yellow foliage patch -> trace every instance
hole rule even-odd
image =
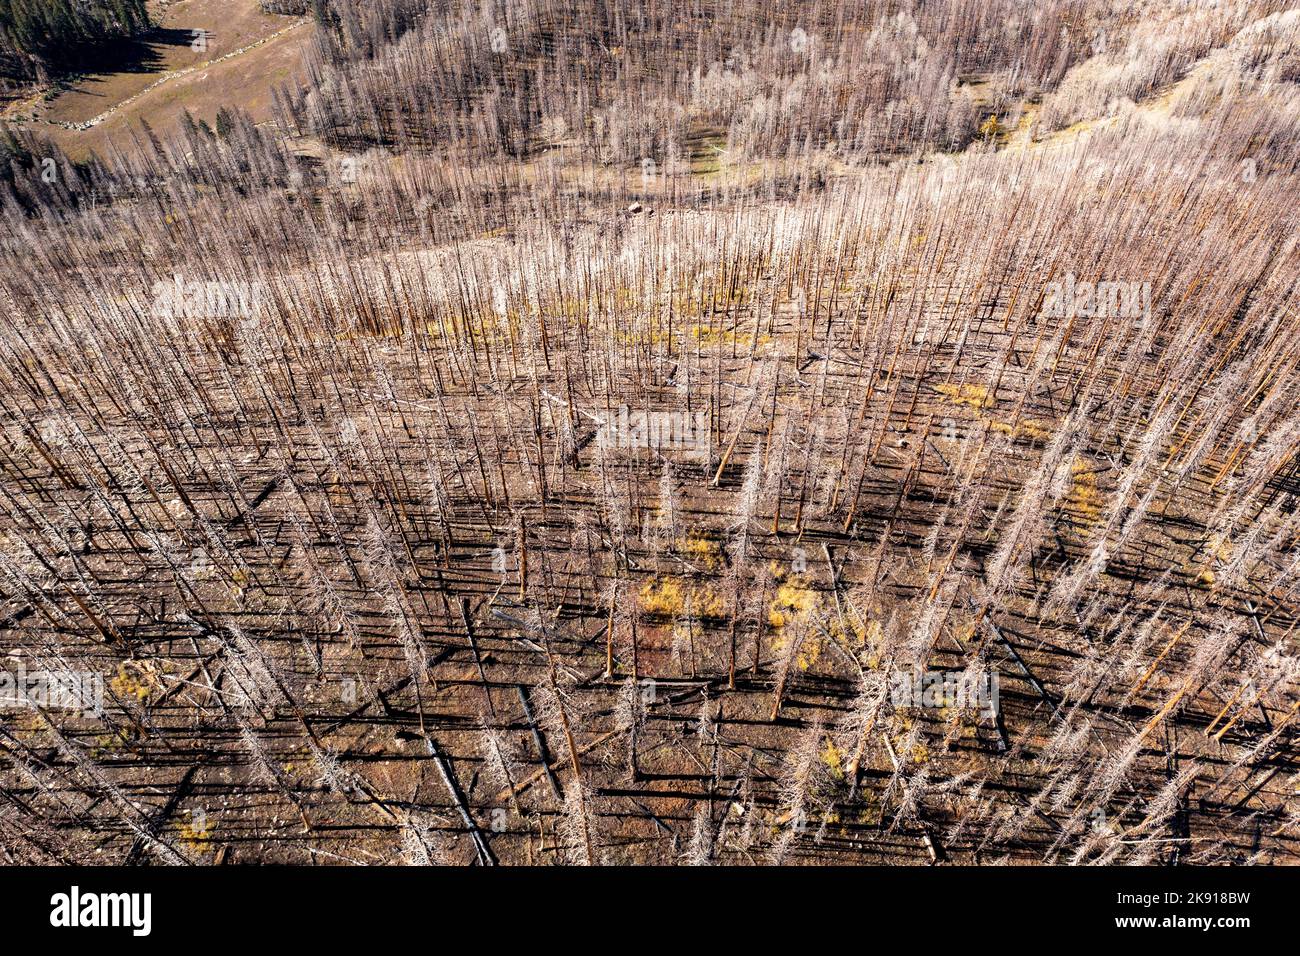
[[[1076,461],[1072,466],[1072,486],[1065,504],[1080,517],[1085,525],[1090,526],[1099,521],[1103,500],[1102,496],[1098,488],[1096,475],[1088,462]]]
[[[643,586],[639,594],[640,606],[649,613],[667,616],[678,616],[685,607],[685,596],[681,583],[675,579],[667,578],[662,579],[654,578]]]
[[[195,820],[179,825],[177,829],[181,841],[191,850],[195,852],[203,852],[207,850],[211,840],[211,835],[216,826],[205,819],[201,822]]]
[[[825,747],[822,752],[821,759],[836,779],[840,780],[844,779],[843,761],[844,753],[828,738]]]
[[[770,625],[775,628],[781,628],[801,615],[805,615],[818,604],[818,594],[804,585],[799,575],[793,575],[780,585],[769,609],[768,620]]]
[[[874,645],[879,638],[881,631],[879,623],[874,621],[864,622],[851,612],[841,621],[838,617],[832,620],[829,625],[829,632],[832,638],[844,645],[855,649],[859,649],[865,646],[869,639]]]
[[[823,640],[819,634],[813,633],[806,636],[800,647],[795,661],[801,670],[806,671],[819,659],[823,648]]]
[[[688,611],[693,617],[721,617],[726,609],[722,599],[715,590],[707,585],[689,586],[678,579],[667,577],[655,577],[645,584],[639,592],[639,602],[642,609],[649,614],[670,617],[681,616]]]
[[[995,420],[990,423],[991,429],[1014,438],[1027,438],[1039,440],[1047,440],[1051,434],[1049,427],[1050,423],[1033,419],[1025,419],[1015,423],[1008,423]]]
[[[691,588],[690,593],[691,610],[696,617],[721,617],[725,612],[725,606],[723,600],[713,588],[707,585],[700,585]]]
[[[959,384],[945,383],[936,386],[936,390],[941,394],[951,399],[954,404],[969,406],[976,409],[982,409],[994,406],[996,402],[986,386],[975,384]]]
[[[151,661],[127,661],[119,664],[117,673],[110,681],[110,687],[117,696],[124,698],[133,698],[140,702],[145,701],[153,690],[161,686],[158,675],[159,667]]]
[[[693,562],[709,570],[714,570],[721,566],[722,562],[721,548],[717,541],[696,533],[688,533],[687,537],[677,542],[677,548],[680,553],[686,556]]]

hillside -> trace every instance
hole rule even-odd
[[[0,859],[9,863],[864,864],[1285,864],[1297,860],[1300,572],[1300,279],[1295,200],[1300,182],[1300,14],[1277,2],[911,0],[890,4],[448,2],[327,0],[303,15],[187,0],[156,9],[150,66],[77,78],[50,100],[9,106],[0,287],[0,657],[45,683],[11,699],[0,734]],[[164,39],[197,28],[215,31],[206,51]]]

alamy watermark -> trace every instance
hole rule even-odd
[[[49,918],[50,926],[58,928],[98,927],[128,927],[136,937],[149,936],[151,931],[152,894],[147,892],[114,893],[104,892],[83,892],[74,884],[67,893],[55,893],[50,899],[51,912]]]
[[[162,318],[200,317],[251,319],[257,315],[262,306],[264,287],[261,282],[219,280],[186,282],[181,275],[174,275],[172,282],[160,281],[155,283],[151,290],[153,297],[152,311],[154,316]]]
[[[998,713],[1000,680],[997,670],[975,672],[959,671],[932,671],[900,670],[891,674],[889,685],[891,703],[896,708],[951,708],[976,710],[985,718],[994,718]]]
[[[622,404],[612,420],[602,422],[597,433],[597,441],[603,449],[626,449],[646,448],[661,452],[672,450],[706,456],[709,446],[708,416],[706,411],[655,411],[633,410]]]
[[[13,670],[0,670],[0,711],[11,709],[58,709],[77,710],[87,717],[102,717],[106,683],[102,674],[86,671],[72,671],[56,672],[41,670],[28,671],[20,661]]]
[[[1139,318],[1145,320],[1150,318],[1151,282],[1123,281],[1101,281],[1095,282],[1077,281],[1072,272],[1066,274],[1064,280],[1047,283],[1040,317],[1073,319],[1078,317]]]

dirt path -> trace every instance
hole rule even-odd
[[[8,121],[17,116],[29,115],[42,103],[47,91],[44,89],[40,89],[7,105],[0,112],[0,119]]]
[[[309,22],[309,18],[304,17],[285,27],[242,47],[217,58],[198,65],[165,72],[143,89],[135,93],[88,120],[77,123],[48,120],[42,122],[70,130],[85,130],[97,125],[169,81],[185,76],[203,72],[212,67],[243,55],[268,43],[300,27]]]

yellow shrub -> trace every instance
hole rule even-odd
[[[677,543],[677,549],[695,563],[709,570],[714,570],[722,564],[721,549],[717,542],[700,534],[692,532]]]
[[[680,582],[670,578],[654,578],[643,586],[639,594],[640,606],[648,613],[674,617],[681,614],[685,605],[685,596]]]
[[[1099,520],[1103,499],[1097,485],[1096,474],[1090,470],[1090,463],[1079,461],[1072,465],[1072,486],[1066,502],[1067,506],[1077,513],[1085,525],[1090,526]]]
[[[821,759],[836,779],[844,779],[843,761],[844,753],[828,738],[825,747],[822,752]]]
[[[936,386],[936,390],[941,394],[949,398],[957,405],[965,405],[978,409],[989,408],[996,404],[996,399],[992,397],[987,386],[975,384],[959,384],[946,383]]]
[[[686,587],[680,579],[655,577],[645,584],[639,592],[639,602],[642,609],[649,614],[675,618],[688,613],[697,618],[722,616],[725,612],[725,605],[720,595],[708,585]]]

